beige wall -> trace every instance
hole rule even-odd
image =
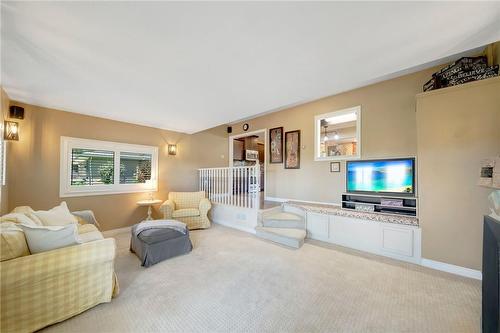
[[[8,212],[8,188],[7,183],[4,187],[0,183],[0,216]],[[0,85],[1,112],[2,116],[2,121],[8,117],[8,113],[9,105],[10,101],[7,95]],[[10,142],[4,141],[8,150],[9,148]],[[0,135],[4,135],[1,132]]]
[[[49,209],[65,199],[72,210],[93,209],[104,230],[127,226],[137,222],[146,215],[146,208],[136,206],[136,201],[147,198],[147,193],[106,195],[64,198],[59,198],[59,176],[60,136],[66,136],[138,144],[159,146],[159,191],[154,196],[165,200],[169,191],[197,190],[197,167],[227,166],[227,134],[223,126],[192,135],[184,134],[72,113],[59,111],[20,103],[12,102],[25,108],[25,119],[20,122],[20,141],[11,143],[8,158],[9,209],[22,205],[29,205],[36,209]],[[178,144],[178,154],[170,157],[166,150],[166,142]],[[158,206],[154,212],[158,217]]]
[[[330,173],[328,161],[314,162],[314,116],[320,114],[358,105],[362,106],[362,158],[415,156],[417,151],[415,105],[415,95],[422,92],[422,86],[438,68],[433,68],[427,70],[393,79],[277,112],[266,115],[233,125],[233,134],[239,134],[243,132],[242,127],[243,123],[248,123],[250,127],[249,131],[283,126],[285,131],[300,129],[302,146],[301,153],[301,169],[284,169],[283,164],[268,164],[267,169],[267,196],[272,197],[334,203],[340,203],[341,195],[345,188],[345,162],[341,163],[341,173]]]
[[[488,57],[490,66],[491,65],[495,65],[500,64],[500,40],[496,42],[491,44],[487,46],[484,53]]]
[[[267,195],[273,197],[335,203],[339,203],[345,187],[345,163],[341,163],[341,173],[329,173],[329,162],[314,162],[314,116],[320,114],[358,105],[362,106],[362,158],[409,156],[422,156],[425,162],[419,171],[419,191],[423,232],[423,257],[476,269],[480,269],[480,251],[481,243],[480,218],[486,211],[488,189],[476,187],[478,160],[493,153],[492,141],[498,136],[491,135],[486,145],[482,133],[491,134],[493,124],[499,124],[498,115],[500,105],[497,98],[490,101],[486,110],[469,104],[475,102],[485,105],[485,97],[494,85],[482,92],[484,82],[471,83],[475,89],[465,90],[461,87],[424,94],[419,100],[419,123],[423,124],[417,137],[416,95],[422,92],[422,86],[438,68],[430,69],[404,76],[248,120],[233,125],[233,135],[242,134],[242,123],[248,123],[251,131],[283,126],[285,131],[301,129],[301,168],[285,170],[282,164],[267,164]],[[11,143],[8,160],[9,209],[25,203],[39,209],[49,208],[59,203],[59,139],[61,135],[94,139],[160,146],[160,170],[158,198],[165,199],[169,190],[196,190],[196,167],[226,166],[228,162],[228,135],[223,126],[193,135],[184,134],[21,104],[26,108],[26,119],[21,122],[20,141]],[[138,199],[144,198],[146,194],[121,194],[115,195],[71,198],[66,199],[71,209],[93,209],[106,230],[134,224],[144,216],[146,208],[138,208],[135,204]],[[443,134],[437,140],[449,146],[446,153],[454,153],[442,161],[455,170],[444,181],[433,176],[432,171],[441,165],[434,163],[435,146],[426,141],[426,135]],[[453,195],[441,202],[447,209],[442,210],[432,201],[438,193],[449,193],[448,187],[453,189]],[[179,144],[178,156],[167,156],[165,149],[166,142]],[[450,94],[438,108],[434,103],[443,94]],[[438,191],[432,191],[442,183],[446,184]],[[482,115],[474,118],[472,113]],[[496,141],[497,153],[500,144]],[[457,117],[456,108],[461,110]],[[440,111],[434,115],[433,109]]]
[[[425,258],[481,270],[482,243],[482,216],[489,213],[487,197],[492,190],[477,186],[481,159],[500,155],[500,78],[485,80],[423,94],[417,97],[417,135],[419,183],[419,211],[422,230],[422,254]]]

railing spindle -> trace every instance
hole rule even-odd
[[[246,207],[246,201],[247,191],[248,181],[247,176],[248,178],[247,171],[248,167],[244,167],[243,170],[243,192],[242,201],[243,199],[242,206],[245,207]]]
[[[218,187],[217,194],[218,199],[217,202],[221,203],[221,184],[222,186],[221,179],[221,169],[217,169],[217,183]]]

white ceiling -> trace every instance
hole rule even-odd
[[[11,99],[79,113],[190,133],[359,87],[392,76],[396,73],[462,52],[500,39],[500,2],[477,3],[459,2],[386,3],[336,2],[232,2],[173,3],[159,2],[1,2],[2,33],[2,85]]]

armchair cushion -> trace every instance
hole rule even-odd
[[[200,210],[196,208],[185,208],[187,209],[183,209],[175,210],[172,215],[173,218],[186,217],[200,216]]]

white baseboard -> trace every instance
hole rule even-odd
[[[118,234],[126,232],[130,232],[131,228],[131,226],[126,227],[120,228],[108,230],[107,231],[103,231],[102,233],[104,237],[110,237],[115,236]]]
[[[330,202],[329,202],[309,201],[296,199],[291,199],[274,197],[270,197],[266,196],[265,199],[267,201],[280,202],[284,202],[291,201],[303,203],[317,204],[328,205],[340,205],[340,203]]]
[[[454,274],[462,276],[479,280],[482,280],[482,272],[477,270],[472,269],[451,264],[441,262],[428,259],[422,258],[421,263],[422,266]]]
[[[216,220],[212,219],[212,222],[218,224],[235,229],[249,233],[254,234],[256,233],[255,229],[250,228],[233,224],[234,223],[226,222],[228,221]]]
[[[289,201],[289,200],[281,198],[271,197],[266,196],[264,199],[266,201],[280,202],[284,202]]]

